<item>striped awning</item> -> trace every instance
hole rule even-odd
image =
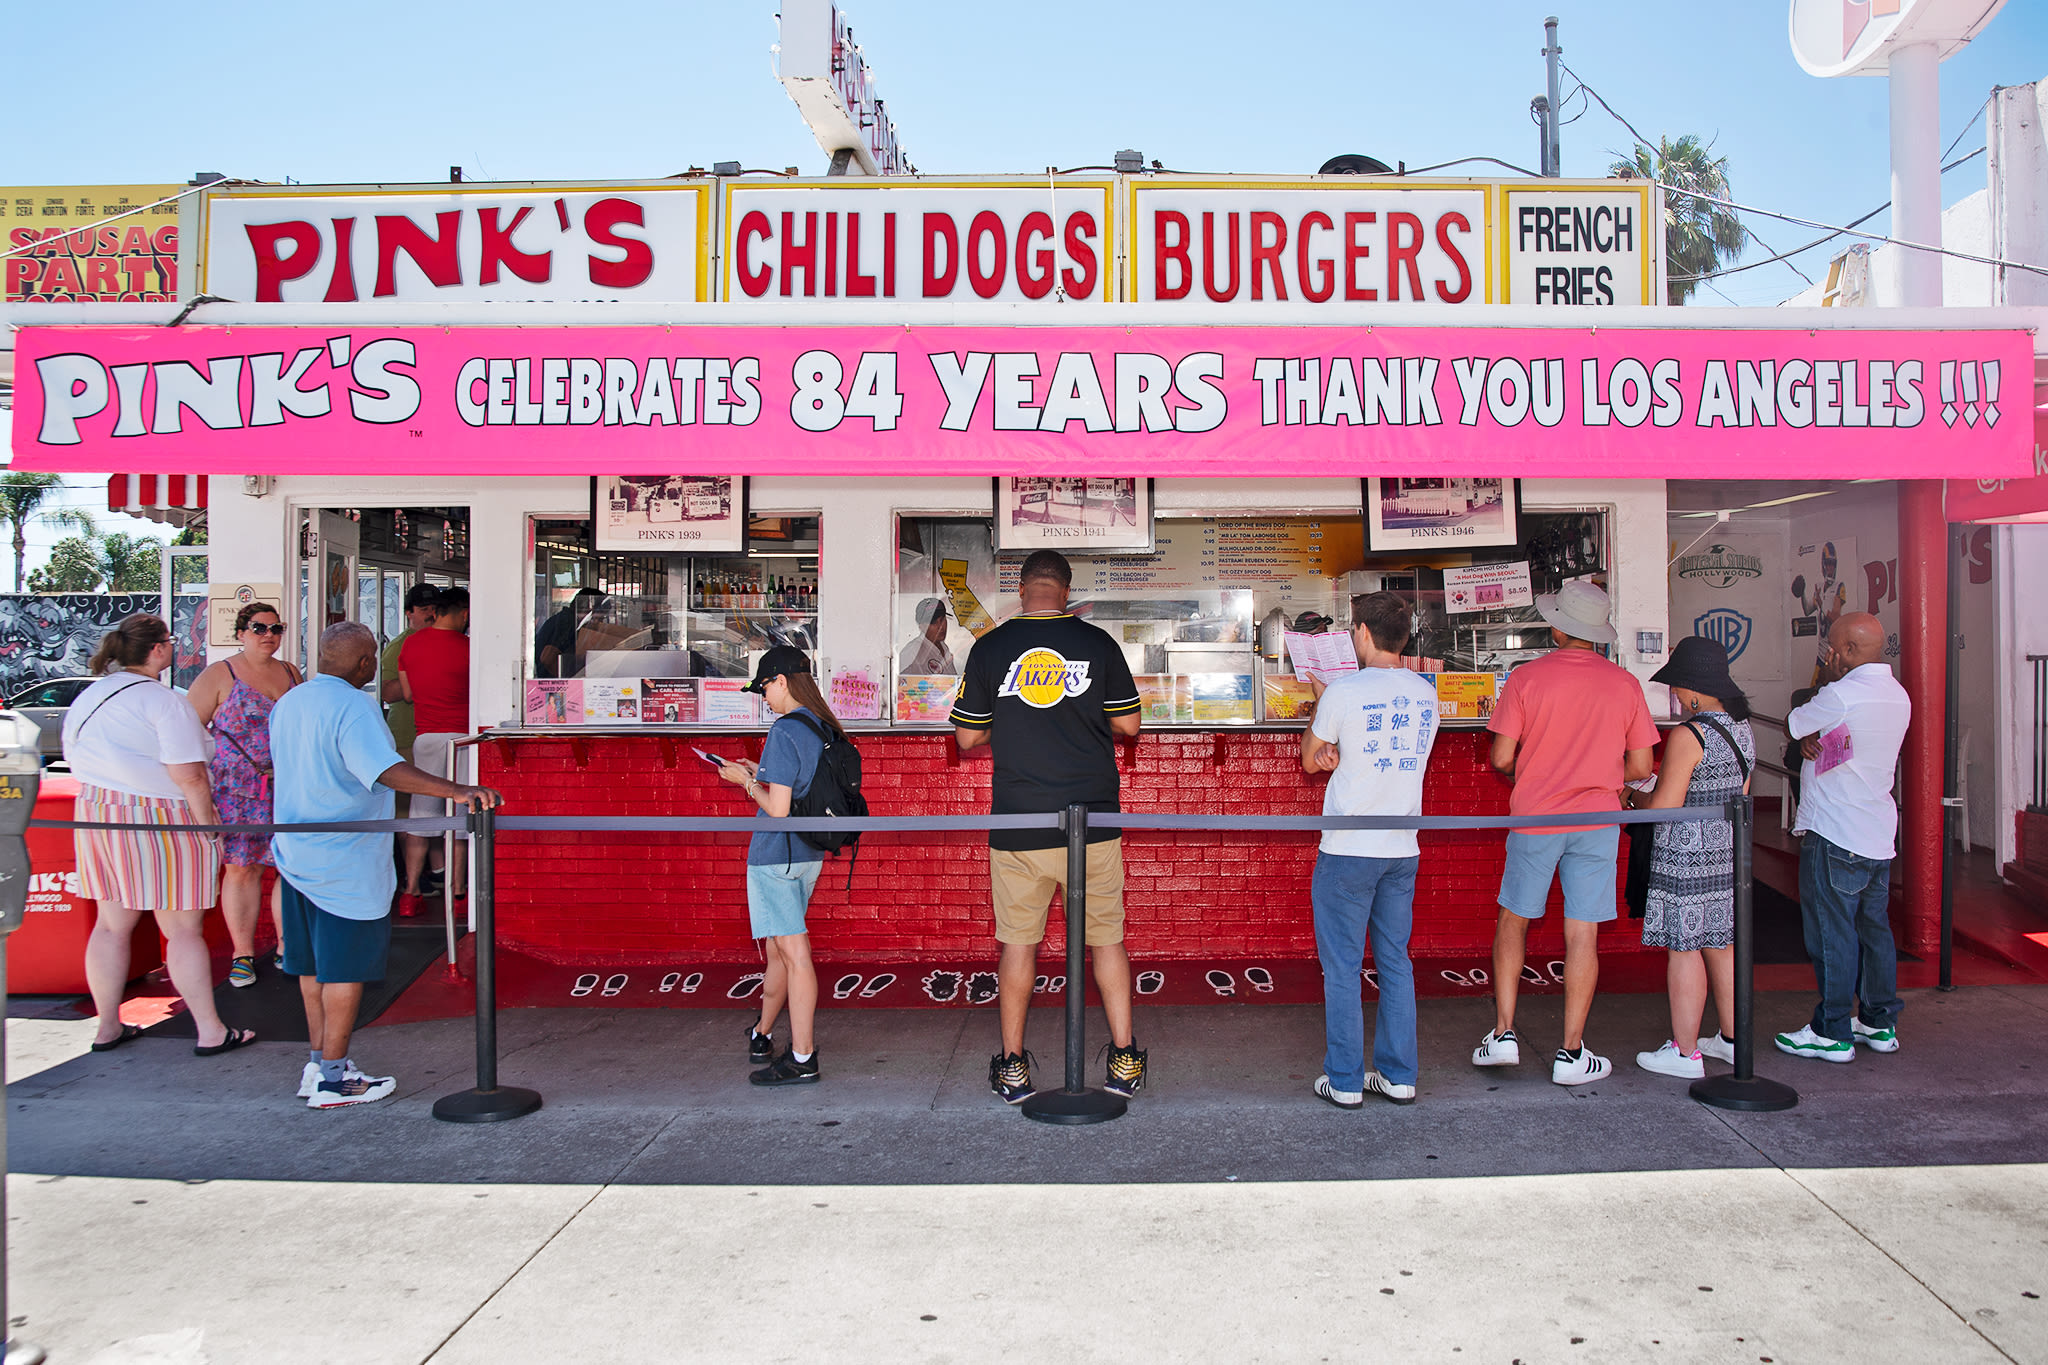
[[[110,477],[108,488],[108,507],[110,511],[123,513],[182,528],[204,520],[208,501],[208,475],[116,474]]]

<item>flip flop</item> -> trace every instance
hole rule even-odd
[[[132,1024],[124,1024],[116,1038],[105,1042],[93,1042],[90,1046],[90,1050],[95,1053],[111,1051],[143,1035],[143,1028]]]
[[[223,1041],[219,1044],[209,1047],[195,1046],[193,1050],[195,1056],[207,1057],[219,1055],[256,1042],[257,1038],[253,1030],[229,1028]]]

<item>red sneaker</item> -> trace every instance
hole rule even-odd
[[[397,903],[397,915],[402,918],[418,917],[426,913],[426,903],[420,895],[400,891]]]

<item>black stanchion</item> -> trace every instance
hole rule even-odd
[[[537,1091],[519,1087],[502,1087],[498,1084],[495,986],[494,859],[495,814],[491,811],[471,812],[469,825],[475,880],[472,909],[477,920],[473,940],[475,947],[477,1086],[439,1099],[432,1105],[435,1118],[460,1123],[483,1123],[513,1119],[540,1109],[543,1099]]]
[[[1790,1086],[1753,1075],[1753,870],[1751,805],[1748,796],[1738,796],[1728,803],[1728,814],[1733,825],[1734,885],[1734,959],[1735,1023],[1733,1075],[1709,1077],[1690,1083],[1691,1097],[1710,1106],[1739,1111],[1772,1111],[1788,1109],[1798,1104],[1797,1092]]]
[[[1128,1102],[1121,1096],[1085,1087],[1082,1078],[1085,1065],[1085,1020],[1084,949],[1087,866],[1087,808],[1079,803],[1068,806],[1062,823],[1067,835],[1067,884],[1063,895],[1066,921],[1065,1087],[1057,1091],[1039,1091],[1020,1105],[1025,1117],[1041,1122],[1068,1125],[1101,1123],[1125,1115]]]

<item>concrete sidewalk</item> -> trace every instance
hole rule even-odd
[[[765,1093],[745,1084],[744,1011],[513,1011],[504,1016],[504,1080],[541,1089],[548,1107],[514,1123],[463,1129],[432,1120],[431,1099],[468,1083],[472,1036],[464,1020],[370,1029],[357,1039],[362,1062],[401,1075],[400,1097],[358,1110],[316,1114],[290,1096],[305,1052],[279,1043],[208,1061],[165,1039],[81,1057],[89,1023],[10,1019],[10,1188],[15,1331],[77,1362],[145,1334],[199,1331],[197,1354],[109,1360],[974,1359],[1056,1349],[1079,1359],[1829,1359],[2047,1360],[2048,1278],[2048,988],[1911,993],[1900,1053],[1837,1067],[1760,1053],[1759,1071],[1801,1087],[1799,1108],[1764,1116],[1712,1112],[1631,1061],[1666,1033],[1657,997],[1604,997],[1589,1039],[1619,1063],[1611,1079],[1570,1091],[1546,1079],[1561,1001],[1529,998],[1521,1022],[1530,1060],[1514,1071],[1476,1072],[1466,1054],[1491,1017],[1483,1001],[1424,1001],[1421,1102],[1340,1113],[1307,1093],[1321,1061],[1319,1009],[1219,1005],[1143,1011],[1140,1042],[1152,1050],[1153,1084],[1121,1122],[1085,1130],[1031,1125],[986,1093],[993,1010],[847,1011],[820,1017],[823,1084]],[[1057,1081],[1058,1017],[1048,1009],[1031,1021],[1043,1083]],[[1756,1016],[1766,1030],[1802,1022],[1809,998],[1762,996]]]

